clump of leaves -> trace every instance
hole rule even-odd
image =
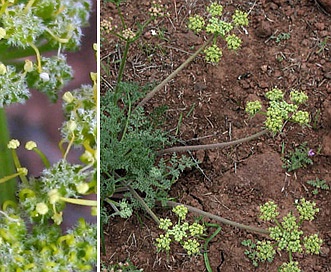
[[[272,38],[276,39],[276,43],[281,43],[279,42],[284,41],[290,39],[291,35],[289,32],[285,32],[278,34],[275,38],[273,35]]]
[[[330,188],[326,182],[325,180],[321,180],[318,178],[314,179],[316,180],[308,180],[307,183],[308,184],[314,187],[314,190],[311,192],[315,195],[317,195],[320,191],[321,190],[329,190]]]
[[[169,190],[184,169],[195,165],[191,160],[184,156],[179,157],[175,153],[171,157],[158,159],[156,152],[167,145],[173,144],[165,131],[155,128],[155,125],[141,107],[132,111],[132,106],[148,89],[139,90],[138,84],[128,83],[120,83],[118,86],[118,92],[116,93],[109,91],[101,98],[101,115],[100,119],[101,135],[100,150],[101,163],[100,168],[102,177],[101,188],[101,199],[107,199],[115,209],[117,214],[123,217],[128,217],[132,214],[132,210],[141,206],[131,192],[126,191],[126,186],[129,186],[141,194],[144,200],[149,207],[153,207],[156,201],[163,201],[167,200]],[[115,193],[120,191],[123,193],[121,197],[121,201],[109,201],[110,197]],[[114,98],[118,94],[122,95],[118,98]],[[115,104],[114,105],[114,101],[119,101]]]
[[[299,110],[299,106],[304,103],[308,101],[308,96],[303,92],[294,90],[290,92],[290,101],[293,103],[289,103],[285,101],[283,91],[277,88],[274,88],[265,94],[265,96],[269,101],[269,105],[266,111],[262,111],[262,103],[259,101],[249,101],[246,106],[246,111],[251,117],[257,114],[261,114],[266,115],[265,127],[273,133],[279,133],[288,121],[300,124],[302,126],[308,126],[309,120],[309,113],[306,111]]]
[[[306,167],[308,165],[312,165],[313,163],[312,158],[311,160],[310,150],[307,146],[306,142],[295,148],[295,150],[290,152],[283,160],[284,163],[283,166],[288,172],[296,170],[300,168]]]
[[[174,207],[172,211],[177,215],[178,219],[177,223],[174,226],[170,219],[166,218],[165,219],[161,218],[159,228],[165,231],[165,234],[161,234],[156,240],[156,246],[158,251],[165,251],[169,254],[171,242],[178,242],[186,251],[188,255],[195,255],[200,253],[201,246],[199,240],[204,233],[205,227],[197,222],[190,224],[186,221],[188,210],[185,206],[181,205]]]
[[[304,221],[312,221],[319,210],[314,202],[307,201],[303,198],[295,202],[296,212],[291,211],[280,220],[278,219],[279,213],[277,204],[272,201],[266,203],[260,207],[260,219],[276,224],[269,228],[271,241],[267,240],[257,241],[256,244],[247,240],[242,243],[250,248],[245,253],[252,261],[254,266],[257,266],[259,262],[271,262],[273,261],[277,251],[284,251],[288,253],[289,257],[289,262],[281,265],[278,271],[301,271],[298,262],[293,262],[293,253],[319,254],[320,248],[323,241],[317,234],[312,234],[308,236],[304,236],[302,225]]]
[[[246,239],[248,240],[244,240],[240,243],[244,246],[248,248],[248,249],[245,250],[244,253],[252,262],[253,266],[258,267],[258,264],[259,260],[258,255],[256,249],[257,245],[250,239]]]
[[[237,35],[233,33],[231,35],[231,31],[239,27],[248,26],[248,14],[244,12],[237,10],[235,12],[232,16],[232,22],[227,22],[222,18],[223,10],[223,6],[216,2],[212,2],[206,9],[208,16],[208,23],[201,15],[192,15],[189,19],[188,27],[197,34],[203,31],[214,36],[212,45],[204,50],[206,61],[214,64],[218,63],[222,55],[222,51],[217,44],[217,38],[219,37],[227,42],[228,49],[233,50],[237,50],[241,45],[242,41]]]

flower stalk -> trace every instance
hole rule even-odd
[[[3,108],[0,108],[0,179],[4,178],[11,175],[15,172],[14,164],[11,152],[7,147],[9,140],[9,135],[7,121],[5,111]],[[15,194],[17,187],[15,178],[12,178],[4,182],[0,183],[0,209],[4,202],[8,200],[16,202]]]

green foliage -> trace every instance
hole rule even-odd
[[[281,33],[275,37],[273,36],[272,38],[276,39],[276,43],[281,43],[279,42],[284,41],[290,39],[291,35],[292,34],[284,32],[282,33]]]
[[[265,96],[269,101],[269,106],[266,112],[261,111],[262,105],[260,101],[248,101],[246,108],[246,112],[253,116],[258,113],[263,114],[267,116],[265,123],[266,128],[273,133],[277,133],[281,131],[285,123],[289,121],[300,124],[302,126],[307,126],[309,122],[309,112],[299,110],[299,106],[304,103],[308,100],[308,96],[304,93],[300,91],[293,90],[290,94],[290,99],[292,103],[285,102],[283,91],[277,88],[274,88],[266,93]]]
[[[208,14],[207,24],[205,19],[201,16],[196,14],[189,17],[188,28],[198,34],[203,31],[214,36],[213,43],[211,46],[204,50],[206,61],[215,64],[219,62],[222,55],[222,51],[217,44],[217,38],[219,37],[226,41],[229,49],[232,50],[237,50],[240,46],[242,42],[240,38],[234,34],[230,34],[231,31],[239,27],[248,25],[248,14],[241,11],[236,10],[232,17],[232,21],[228,22],[224,21],[221,17],[223,12],[223,6],[216,2],[212,2],[209,6],[205,7]]]
[[[300,168],[305,167],[308,165],[312,165],[314,163],[309,155],[309,148],[307,147],[307,143],[304,143],[299,146],[293,151],[291,151],[288,155],[287,154],[283,160],[284,163],[283,166],[288,172],[296,170]]]
[[[296,204],[296,212],[297,216],[291,211],[284,216],[280,222],[278,219],[279,213],[277,205],[271,200],[260,207],[260,217],[262,220],[269,221],[275,224],[275,226],[269,227],[270,234],[269,235],[272,241],[268,240],[257,241],[256,245],[250,240],[246,240],[241,243],[250,249],[245,251],[245,253],[252,261],[254,266],[258,266],[258,262],[272,262],[276,254],[276,251],[286,251],[289,255],[290,262],[282,265],[279,269],[279,271],[300,271],[298,263],[292,261],[292,254],[296,252],[300,253],[304,252],[308,254],[318,254],[323,241],[319,238],[318,234],[314,234],[307,236],[303,236],[304,234],[302,227],[303,221],[312,221],[319,210],[314,202],[306,201],[305,199],[301,199]]]
[[[330,188],[327,184],[325,180],[321,180],[318,178],[314,179],[316,180],[308,180],[307,183],[308,184],[314,187],[315,189],[311,192],[315,195],[317,195],[320,191],[321,190],[329,190]]]
[[[110,198],[117,189],[129,185],[143,195],[144,200],[149,207],[153,207],[156,201],[165,201],[169,190],[184,169],[193,166],[191,160],[184,156],[179,157],[175,154],[166,159],[164,158],[158,159],[155,152],[172,143],[166,132],[155,128],[149,116],[145,114],[142,108],[138,108],[132,112],[132,106],[148,89],[140,91],[138,85],[131,83],[122,83],[118,85],[119,95],[119,102],[115,104],[117,94],[111,91],[106,93],[101,99],[101,116],[100,118],[101,130],[100,154],[101,160],[100,168],[102,177],[101,192],[101,199]],[[127,192],[124,196],[127,204],[126,209],[140,207],[140,205],[132,195]]]
[[[245,250],[244,253],[251,261],[254,267],[258,267],[259,263],[259,259],[257,250],[256,249],[257,246],[256,245],[251,239],[246,239],[248,240],[244,240],[240,243],[244,246],[249,248]]]
[[[198,240],[203,236],[205,231],[205,227],[197,222],[190,224],[186,221],[186,216],[188,211],[186,207],[182,205],[178,205],[171,210],[178,216],[178,222],[174,225],[168,218],[164,219],[161,218],[159,228],[165,231],[165,234],[160,234],[158,238],[156,238],[156,246],[158,251],[166,251],[167,253],[170,251],[171,245],[174,241],[178,242],[186,251],[188,255],[195,255],[200,253],[201,246]]]

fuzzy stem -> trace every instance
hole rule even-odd
[[[200,54],[205,47],[212,41],[213,37],[213,36],[207,40],[199,49],[184,62],[174,71],[164,80],[150,92],[146,95],[144,99],[138,104],[136,108],[141,107],[142,107],[159,91],[171,80],[193,60],[196,56]]]
[[[191,206],[171,201],[167,201],[167,205],[171,207],[174,207],[179,205],[183,205],[190,211],[211,219],[213,219],[221,223],[229,225],[238,228],[246,230],[250,232],[258,233],[263,234],[269,235],[269,231],[264,229],[245,225],[226,219],[210,213],[201,210]]]
[[[158,218],[154,213],[148,206],[145,202],[137,193],[130,185],[126,185],[126,186],[130,191],[130,192],[136,199],[144,208],[146,211],[153,219],[157,224],[158,225],[160,224],[160,220]]]
[[[157,155],[163,155],[161,154],[180,152],[198,150],[214,149],[219,148],[226,147],[250,141],[255,139],[267,133],[269,131],[266,129],[247,137],[232,141],[228,142],[217,143],[211,144],[202,145],[184,146],[179,146],[161,150],[162,151],[157,152]]]
[[[0,108],[0,178],[12,175],[15,171],[13,160],[11,152],[7,147],[9,140],[9,133],[8,129],[6,116],[4,108]],[[15,193],[17,188],[17,182],[15,178],[14,178],[0,184],[0,209],[5,201],[10,200],[14,202],[17,202],[15,197]]]

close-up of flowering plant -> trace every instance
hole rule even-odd
[[[91,84],[86,84],[72,91],[61,93],[64,87],[73,77],[74,70],[67,62],[65,52],[79,50],[81,45],[82,28],[88,26],[92,3],[88,0],[79,1],[73,0],[31,0],[26,2],[9,0],[1,2],[0,17],[0,246],[0,271],[92,271],[96,263],[97,251],[97,231],[96,224],[87,222],[83,215],[66,230],[62,225],[67,203],[90,207],[90,214],[97,216],[97,201],[84,198],[97,193],[97,73],[90,72]],[[61,140],[58,145],[62,156],[57,162],[51,163],[49,158],[33,139],[23,143],[20,139],[12,139],[7,120],[5,107],[17,103],[23,103],[30,98],[32,89],[45,94],[51,102],[56,102],[61,97],[65,120],[60,128]],[[36,160],[40,160],[44,167],[39,176],[32,176],[22,161],[18,151],[23,148],[35,154]],[[79,163],[70,161],[67,156],[74,149],[80,152]],[[95,43],[94,50],[98,49]]]

